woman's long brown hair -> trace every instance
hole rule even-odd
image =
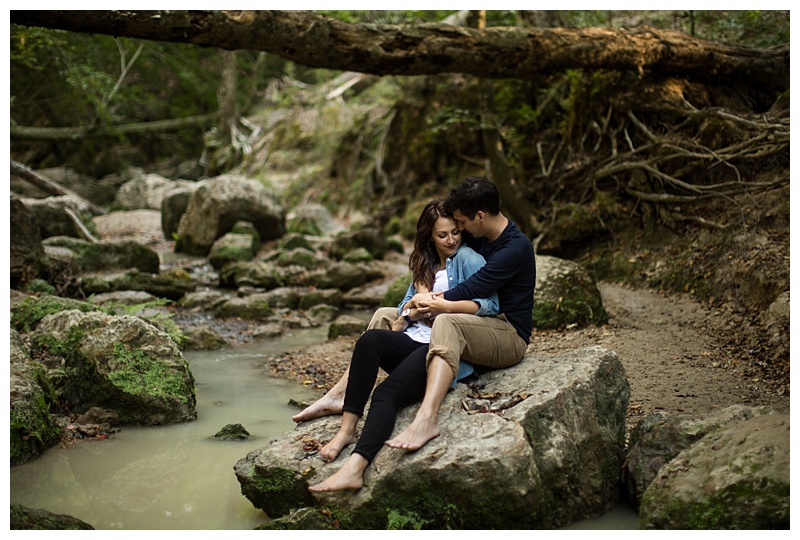
[[[432,239],[432,234],[435,223],[441,217],[453,217],[443,209],[443,201],[438,199],[427,203],[418,219],[413,249],[409,259],[409,268],[412,273],[412,279],[415,284],[421,283],[432,289],[435,276],[435,269],[439,263],[439,257]]]

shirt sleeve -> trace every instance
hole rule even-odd
[[[476,298],[485,298],[495,294],[497,290],[513,278],[518,264],[515,260],[514,251],[509,247],[505,246],[499,248],[491,257],[489,261],[463,282],[444,293],[444,298],[451,301],[468,300]]]
[[[485,297],[467,298],[477,303],[479,307],[475,314],[478,316],[496,316],[499,312],[499,301],[497,293],[493,292]],[[466,279],[472,276],[481,268],[485,265],[485,259],[479,254],[470,250],[461,261],[461,274]],[[445,294],[445,298],[449,300]]]

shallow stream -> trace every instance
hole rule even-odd
[[[126,427],[106,440],[81,440],[65,448],[52,448],[35,461],[10,469],[10,502],[78,518],[98,529],[119,530],[249,530],[269,520],[243,496],[233,470],[235,463],[249,452],[263,446],[266,441],[293,429],[291,415],[297,411],[288,405],[289,399],[305,400],[319,395],[299,384],[266,376],[263,367],[264,357],[327,339],[327,325],[320,328],[299,330],[282,338],[255,342],[220,351],[184,352],[197,383],[197,421],[182,424],[156,427]],[[601,518],[576,523],[568,529],[636,529],[639,524],[636,512],[619,506]],[[241,423],[252,436],[248,441],[224,442],[210,438],[226,425]]]

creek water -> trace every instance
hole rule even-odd
[[[155,427],[125,427],[105,440],[81,440],[65,448],[52,448],[33,461],[10,470],[10,501],[26,506],[74,516],[100,530],[247,530],[267,522],[268,518],[242,495],[233,468],[236,462],[271,438],[291,430],[294,425],[291,416],[296,410],[288,405],[289,399],[306,400],[319,394],[299,384],[266,376],[263,369],[264,356],[327,340],[327,326],[314,329],[303,329],[278,339],[260,341],[218,351],[188,351],[184,353],[196,380],[197,420],[189,423]],[[634,510],[621,506],[602,517],[573,524],[567,529],[637,529],[638,518]],[[210,438],[226,424],[242,424],[252,436],[249,440],[236,442],[221,441]]]

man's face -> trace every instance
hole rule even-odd
[[[470,233],[474,237],[479,238],[484,236],[483,225],[483,212],[479,211],[476,214],[473,219],[469,219],[459,210],[454,210],[453,217],[460,230],[465,230]]]

